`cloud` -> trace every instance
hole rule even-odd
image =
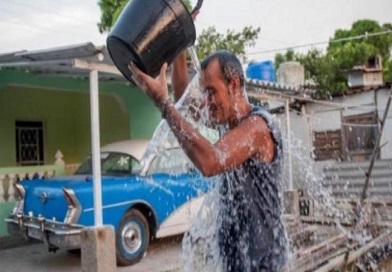
[[[78,4],[78,1],[41,1],[29,2],[17,1],[0,3],[0,10],[5,14],[1,14],[3,18],[0,22],[0,30],[3,37],[6,37],[5,41],[0,44],[0,52],[7,52],[18,51],[24,49],[32,50],[87,42],[91,41],[97,44],[103,44],[105,41],[105,35],[101,35],[98,31],[97,24],[100,14],[99,8],[96,4],[91,5],[92,1],[85,1],[84,5]]]

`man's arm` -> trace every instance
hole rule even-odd
[[[275,155],[275,145],[268,127],[264,119],[258,116],[252,116],[245,119],[236,127],[226,133],[214,144],[212,144],[190,125],[179,113],[171,103],[164,108],[165,118],[176,137],[187,155],[204,176],[212,176],[234,168],[240,165],[251,157],[267,163],[271,162]]]
[[[241,164],[249,158],[253,157],[261,161],[270,162],[273,160],[275,153],[275,146],[269,129],[264,119],[258,116],[252,116],[245,119],[236,127],[223,135],[221,139],[216,143],[212,144],[206,139],[185,120],[176,109],[168,97],[168,93],[165,75],[167,66],[165,63],[162,67],[158,78],[154,79],[142,72],[133,64],[129,67],[133,73],[135,81],[155,103],[160,110],[183,149],[188,156],[204,176],[212,176],[233,168]]]
[[[172,68],[173,69],[172,74],[172,85],[174,93],[174,101],[176,102],[180,99],[184,92],[189,82],[189,76],[187,68],[186,54],[186,50],[179,54],[175,60],[174,60]]]
[[[186,50],[185,50],[179,54],[174,61],[172,67],[173,71],[172,72],[172,85],[174,93],[174,101],[177,102],[182,96],[189,82],[189,75],[188,71],[187,64]],[[197,9],[193,11],[191,15],[193,20],[195,20],[200,11],[201,10]]]

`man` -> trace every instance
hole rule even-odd
[[[277,271],[285,262],[286,240],[283,225],[281,221],[280,179],[282,152],[282,146],[280,132],[271,115],[261,108],[252,106],[248,101],[244,84],[244,75],[241,64],[235,55],[225,50],[212,54],[201,63],[201,91],[205,93],[206,100],[203,105],[208,108],[210,122],[214,125],[225,125],[228,129],[215,144],[212,144],[199,133],[178,113],[169,97],[167,84],[165,76],[167,64],[162,65],[159,77],[154,79],[140,71],[134,64],[129,65],[135,80],[151,99],[162,113],[162,117],[166,120],[187,155],[204,176],[221,175],[220,188],[220,217],[219,244],[223,271]]]

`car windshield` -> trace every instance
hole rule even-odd
[[[134,158],[129,155],[120,153],[102,152],[101,155],[101,174],[108,176],[122,176],[136,174],[140,173],[140,165],[138,161]],[[89,156],[80,166],[75,173],[77,175],[88,175],[92,174],[92,165],[91,156]]]

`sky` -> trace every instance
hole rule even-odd
[[[269,51],[305,44],[327,41],[334,35],[334,31],[339,28],[348,29],[355,20],[362,19],[372,19],[382,23],[391,22],[392,0],[245,0],[204,0],[201,12],[196,21],[197,34],[210,26],[215,26],[218,31],[224,33],[228,29],[239,31],[246,26],[260,27],[261,29],[256,45],[252,48],[247,49],[247,59],[252,60],[267,60],[272,59],[276,53],[285,51]],[[37,50],[83,43],[92,42],[96,45],[104,45],[108,33],[100,34],[97,27],[100,16],[100,10],[96,0],[0,0],[0,53],[13,52],[23,50]],[[298,50],[304,52],[311,47],[307,47]],[[323,49],[326,45],[319,45],[318,48]],[[191,1],[196,4],[196,0]]]

